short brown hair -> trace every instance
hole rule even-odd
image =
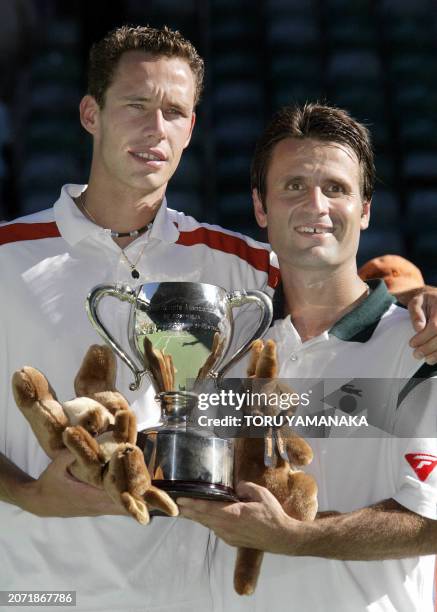
[[[273,150],[277,143],[287,138],[295,138],[299,139],[310,138],[317,140],[333,142],[346,145],[355,153],[359,161],[361,169],[361,188],[362,196],[365,201],[370,201],[373,193],[375,178],[374,157],[369,132],[366,127],[353,119],[347,111],[338,108],[316,103],[307,103],[303,106],[286,106],[277,111],[267,126],[257,143],[251,166],[251,187],[257,190],[264,207],[267,189],[266,180],[270,161]]]
[[[115,71],[122,54],[128,51],[138,50],[156,56],[177,57],[186,60],[192,71],[195,82],[195,106],[198,102],[202,91],[204,72],[204,62],[192,44],[181,35],[179,31],[174,31],[165,26],[161,29],[154,28],[147,26],[122,26],[111,31],[101,40],[94,44],[90,50],[88,70],[88,93],[93,96],[102,109],[104,105],[106,91],[112,82]]]

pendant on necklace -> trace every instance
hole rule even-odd
[[[131,276],[135,279],[137,279],[141,276],[140,275],[136,268],[133,268],[131,272]]]

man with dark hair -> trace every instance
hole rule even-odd
[[[232,561],[223,546],[218,559],[221,591],[227,610],[256,609],[350,612],[359,610],[421,612],[432,609],[433,557],[436,551],[437,458],[435,365],[418,364],[408,347],[410,321],[405,311],[397,306],[381,280],[365,282],[357,275],[356,255],[361,231],[368,227],[373,186],[373,159],[368,132],[343,110],[310,103],[302,107],[281,109],[273,118],[257,145],[252,168],[252,182],[255,216],[260,226],[268,229],[269,240],[278,258],[282,282],[282,314],[268,334],[277,344],[280,377],[291,379],[308,391],[304,379],[323,380],[325,388],[319,402],[295,409],[305,425],[305,416],[350,416],[350,406],[341,399],[353,389],[354,415],[368,415],[364,422],[352,421],[350,426],[317,429],[314,419],[310,422],[314,462],[305,469],[315,477],[319,487],[319,515],[314,522],[303,523],[289,517],[269,490],[252,483],[242,483],[236,491],[244,501],[232,504],[180,499],[181,514],[207,526],[230,545],[263,550],[277,555],[267,555],[253,602],[230,593]],[[241,364],[235,374],[245,375]]]
[[[256,147],[251,168],[251,182],[252,188],[257,190],[260,200],[265,204],[267,189],[266,185],[268,168],[275,145],[286,138],[294,138],[299,139],[312,138],[319,141],[334,142],[348,146],[353,150],[359,160],[361,171],[360,185],[362,198],[369,202],[373,196],[375,177],[374,156],[368,132],[366,128],[352,119],[350,115],[342,109],[312,103],[308,103],[302,107],[284,107],[277,112],[274,119],[268,126],[259,140]]]

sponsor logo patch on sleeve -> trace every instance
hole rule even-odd
[[[421,481],[425,481],[437,465],[437,457],[433,455],[429,454],[421,453],[410,453],[405,455],[406,459],[413,469],[418,477]]]

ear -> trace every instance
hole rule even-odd
[[[367,229],[369,225],[370,219],[370,215],[371,201],[372,200],[363,202],[360,225],[360,229],[363,230]]]
[[[187,139],[184,145],[184,149],[189,145],[194,127],[196,120],[196,113],[194,112],[192,112],[191,123],[189,134]]]
[[[79,106],[80,118],[81,123],[85,130],[93,135],[96,133],[99,121],[100,108],[95,98],[89,95],[85,95],[82,99]]]
[[[268,224],[267,221],[267,214],[265,211],[262,203],[257,189],[252,189],[252,196],[254,209],[254,213],[258,224],[261,228],[266,228]]]

